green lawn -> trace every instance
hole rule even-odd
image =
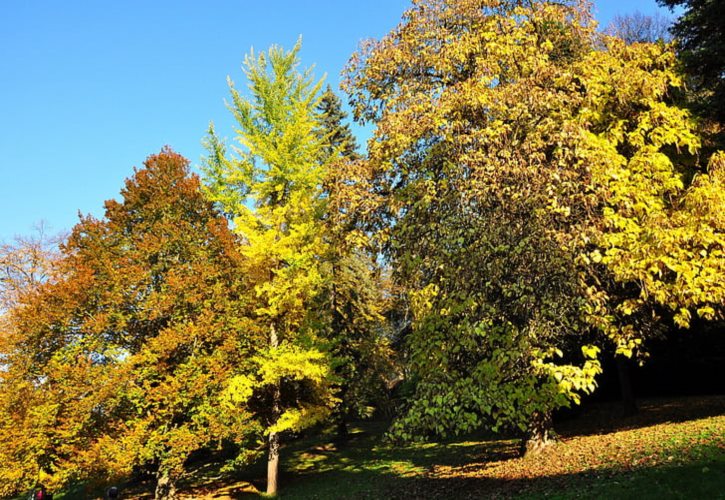
[[[284,448],[280,497],[285,499],[384,498],[493,498],[501,497],[548,498],[725,498],[725,397],[643,401],[639,415],[621,418],[608,404],[595,408],[559,425],[562,442],[538,455],[519,458],[519,443],[515,440],[469,437],[465,440],[400,446],[385,444],[381,438],[385,423],[368,423],[355,427],[349,444],[338,449],[329,438],[305,439]],[[223,487],[200,488],[188,493],[195,498],[238,498],[258,496],[264,485],[264,463],[225,481]]]
[[[623,418],[608,406],[595,407],[557,426],[562,441],[537,455],[520,457],[516,440],[475,437],[452,441],[401,446],[388,445],[381,439],[386,427],[381,421],[354,426],[350,441],[338,449],[328,436],[302,439],[283,448],[280,497],[284,499],[335,499],[339,498],[374,499],[447,498],[616,498],[649,499],[688,498],[702,499],[725,498],[725,396],[642,401],[639,415]],[[264,488],[265,462],[231,475],[223,475],[213,466],[197,470],[189,479],[183,498],[259,498]],[[70,493],[63,498],[81,498]],[[132,498],[145,498],[141,493]]]

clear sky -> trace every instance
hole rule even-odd
[[[76,222],[78,212],[102,215],[103,200],[117,197],[124,180],[148,156],[167,144],[197,165],[204,152],[201,142],[209,122],[214,121],[221,136],[231,136],[231,117],[224,104],[227,74],[241,87],[245,86],[240,63],[251,47],[261,51],[276,43],[290,49],[298,37],[303,35],[302,65],[315,65],[317,76],[327,75],[327,82],[337,89],[340,72],[361,39],[381,37],[398,23],[409,0],[114,0],[0,0],[0,242],[31,231],[33,225],[44,220],[53,231],[69,230]],[[595,0],[595,14],[603,26],[615,15],[634,12],[653,13],[657,8],[655,0]]]

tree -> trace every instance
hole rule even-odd
[[[13,242],[0,245],[0,360],[4,357],[10,348],[7,344],[13,336],[9,333],[13,323],[9,320],[10,312],[17,307],[22,298],[52,278],[55,271],[55,264],[58,258],[58,245],[63,239],[62,235],[49,235],[44,224],[41,223],[34,228],[34,232],[30,237],[19,236],[15,238]]]
[[[692,312],[711,319],[722,315],[725,287],[721,278],[725,272],[722,210],[725,206],[719,192],[721,180],[721,154],[713,155],[706,171],[702,173],[693,161],[701,142],[689,112],[668,103],[668,94],[683,82],[675,69],[675,54],[670,48],[657,45],[626,46],[616,39],[609,39],[607,50],[593,53],[577,70],[589,89],[577,121],[587,128],[584,137],[586,144],[577,151],[592,173],[589,183],[599,199],[598,214],[582,233],[584,244],[581,264],[590,269],[588,293],[590,301],[588,308],[589,320],[615,342],[618,353],[630,356],[646,340],[659,311],[669,310],[679,326],[688,326]]]
[[[353,56],[347,84],[357,118],[375,121],[376,131],[369,145],[369,180],[355,181],[370,186],[369,198],[381,200],[375,213],[387,239],[387,254],[393,264],[398,282],[406,287],[413,314],[412,330],[408,336],[408,353],[415,391],[407,412],[393,428],[398,437],[467,432],[485,426],[526,430],[533,448],[547,441],[551,411],[578,399],[581,392],[591,391],[600,366],[594,359],[597,349],[583,343],[581,332],[587,332],[579,316],[581,291],[573,263],[576,250],[566,245],[568,215],[559,205],[568,194],[576,171],[568,168],[553,145],[570,143],[569,131],[550,117],[567,97],[554,78],[558,67],[566,67],[589,50],[592,30],[583,12],[565,5],[533,2],[524,7],[517,2],[443,1],[416,1],[397,30]],[[565,350],[581,364],[553,362]]]
[[[276,494],[278,479],[280,433],[291,430],[298,431],[325,420],[337,403],[332,390],[331,360],[321,333],[320,314],[313,306],[323,284],[321,259],[328,251],[322,220],[326,202],[322,186],[330,159],[327,141],[317,132],[319,124],[315,110],[318,105],[321,82],[313,82],[310,71],[298,72],[300,41],[290,52],[274,46],[267,53],[251,54],[244,59],[252,99],[245,100],[230,81],[232,100],[230,107],[238,124],[238,156],[228,156],[225,146],[210,128],[207,144],[209,155],[205,163],[207,194],[230,216],[235,231],[242,239],[241,251],[246,258],[246,271],[256,291],[255,323],[267,331],[266,346],[255,354],[256,372],[234,378],[228,389],[232,403],[254,406],[268,438],[268,494]]]
[[[655,43],[660,42],[669,43],[671,39],[670,29],[671,21],[660,13],[656,13],[652,15],[646,15],[636,10],[634,13],[625,15],[616,15],[610,23],[606,30],[607,33],[621,39],[626,43]]]
[[[326,144],[326,153],[331,157],[335,157],[340,156],[345,159],[350,160],[355,160],[360,158],[357,143],[350,129],[349,125],[345,122],[347,115],[342,109],[342,104],[340,99],[335,93],[329,85],[328,85],[320,100],[318,107],[319,117],[320,122],[319,129],[321,136]]]
[[[606,38],[604,50],[594,52],[574,70],[588,90],[580,108],[577,127],[584,127],[586,144],[578,149],[580,161],[589,166],[590,177],[584,181],[598,201],[585,229],[582,225],[580,265],[584,273],[589,303],[586,316],[614,345],[626,411],[635,411],[636,407],[626,377],[626,357],[646,355],[646,341],[663,331],[662,313],[674,316],[675,321],[684,326],[689,322],[689,314],[698,310],[705,315],[714,314],[722,292],[718,279],[711,283],[711,276],[723,273],[717,257],[722,248],[715,212],[722,211],[714,197],[698,193],[700,215],[685,209],[684,201],[694,194],[692,180],[702,176],[695,155],[701,145],[696,128],[688,112],[673,105],[673,97],[683,85],[672,48],[664,45],[626,45],[616,38]],[[680,262],[685,273],[666,271],[674,262]],[[696,235],[702,230],[704,240]]]
[[[700,141],[688,112],[673,105],[670,94],[682,85],[672,48],[663,44],[631,44],[595,33],[589,12],[579,4],[421,0],[407,13],[403,24],[379,42],[371,42],[352,58],[346,84],[358,119],[374,121],[377,128],[369,146],[368,168],[352,171],[349,182],[369,193],[355,198],[387,239],[387,254],[395,264],[397,281],[406,287],[414,316],[408,343],[416,393],[397,431],[404,437],[426,432],[464,432],[484,425],[528,427],[530,436],[546,436],[540,427],[554,408],[577,401],[581,392],[591,391],[599,367],[593,342],[611,343],[620,355],[632,356],[656,329],[658,312],[669,309],[683,326],[693,312],[712,318],[722,314],[723,282],[722,199],[718,193],[720,156],[713,157],[708,176],[695,164]],[[580,364],[551,361],[561,351],[574,362],[578,351]]]
[[[386,383],[394,371],[387,322],[385,318],[390,301],[386,294],[382,271],[355,216],[346,211],[346,195],[343,184],[344,180],[340,173],[346,170],[346,165],[360,160],[355,140],[345,120],[348,116],[343,112],[341,101],[328,85],[318,107],[320,124],[319,132],[326,144],[327,153],[333,158],[323,185],[328,202],[325,219],[325,231],[328,247],[323,275],[325,279],[320,296],[320,309],[327,312],[328,336],[332,344],[331,350],[335,359],[335,371],[340,402],[336,411],[339,442],[347,440],[347,419],[353,416],[366,417],[374,411],[373,403],[380,403],[386,391]]]
[[[725,46],[722,42],[725,37],[725,4],[716,0],[697,1],[687,0],[659,0],[659,4],[674,8],[680,6],[684,8],[684,13],[675,21],[672,31],[678,40],[679,48],[679,55],[696,93],[696,108],[700,113],[721,123],[725,123]]]
[[[175,498],[175,483],[193,451],[235,441],[243,450],[256,428],[247,411],[228,412],[221,403],[230,373],[239,373],[249,366],[248,352],[257,350],[258,332],[249,320],[245,299],[248,289],[242,271],[244,259],[237,251],[238,243],[223,218],[203,196],[198,177],[189,174],[188,161],[167,149],[149,158],[122,189],[122,201],[107,201],[104,219],[83,216],[61,248],[60,277],[24,297],[12,313],[14,336],[0,390],[3,420],[0,426],[3,483],[14,489],[32,486],[40,473],[45,476],[46,485],[56,489],[78,480],[102,481],[130,473],[135,468],[149,468],[157,473],[156,498]]]
[[[36,227],[33,235],[29,237],[17,236],[13,243],[0,245],[0,312],[12,309],[17,303],[21,295],[26,293],[50,279],[53,271],[53,264],[58,257],[57,246],[63,239],[62,235],[48,235],[45,226],[41,223]]]

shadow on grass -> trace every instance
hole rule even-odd
[[[470,441],[459,440],[447,442],[424,443],[401,446],[396,446],[383,443],[382,437],[390,422],[367,422],[351,429],[350,439],[342,446],[335,445],[332,434],[293,441],[282,447],[280,479],[283,490],[295,491],[295,498],[316,498],[321,494],[319,489],[326,490],[321,498],[345,498],[346,491],[354,492],[353,498],[366,490],[368,484],[374,485],[375,497],[379,497],[383,486],[392,491],[400,480],[407,482],[426,475],[434,466],[460,467],[472,462],[498,461],[516,457],[519,453],[518,441],[512,440],[492,441],[477,435]],[[234,474],[219,474],[212,464],[199,468],[195,473],[194,486],[187,484],[186,490],[195,498],[237,498],[258,497],[265,489],[266,462],[262,459]],[[335,491],[336,485],[346,485],[345,491]],[[199,476],[206,476],[206,481]],[[328,486],[333,488],[328,492]]]
[[[623,471],[621,464],[578,472],[532,477],[517,477],[508,479],[487,474],[488,464],[517,457],[518,447],[514,441],[470,442],[404,447],[366,447],[365,437],[354,448],[337,452],[323,449],[308,453],[314,457],[289,454],[281,476],[280,497],[286,499],[375,499],[456,498],[620,498],[644,499],[689,498],[725,498],[725,451],[719,445],[705,445],[695,454],[700,459],[687,463],[665,463]],[[208,498],[257,498],[259,494],[249,490],[229,488]],[[445,475],[435,473],[446,466],[453,468],[452,473]]]
[[[506,462],[519,456],[519,441],[479,436],[459,438],[455,441],[396,446],[383,443],[381,438],[387,427],[387,422],[368,422],[353,429],[350,440],[343,446],[335,447],[332,433],[292,441],[283,448],[280,480],[281,498],[331,499],[336,498],[506,498],[510,497],[593,498],[725,498],[725,452],[721,439],[714,444],[699,444],[703,449],[695,453],[688,449],[688,459],[627,470],[627,463],[608,465],[594,469],[535,477],[535,472],[525,469],[506,479],[501,474],[489,469],[496,463]],[[725,396],[644,401],[640,404],[641,412],[633,417],[620,417],[614,408],[601,405],[558,427],[564,437],[602,434],[672,422],[685,422],[725,414]],[[196,469],[185,485],[180,485],[186,494],[184,498],[258,498],[265,487],[266,461],[261,460],[239,472],[222,474],[218,464],[209,463]],[[135,488],[137,494],[126,498],[144,498],[144,486]],[[557,460],[550,456],[541,460]]]
[[[298,476],[288,477],[282,481],[280,498],[289,499],[419,499],[514,498],[630,498],[639,500],[650,499],[687,498],[724,498],[725,472],[725,460],[711,460],[692,464],[655,467],[624,473],[620,471],[605,469],[594,472],[567,474],[535,478],[520,478],[509,480],[487,477],[453,477],[449,478],[407,477],[393,474],[362,470],[354,471],[350,470],[321,472],[304,478]],[[258,494],[242,491],[226,491],[215,498],[259,498]]]
[[[593,404],[577,413],[576,417],[564,421],[556,428],[562,437],[569,437],[602,434],[651,426],[670,422],[671,423],[685,422],[714,416],[725,415],[725,396],[721,395],[675,398],[666,398],[648,399],[638,403],[639,411],[633,415],[624,415],[621,404],[616,402]]]
[[[392,470],[374,470],[359,468],[302,473],[283,474],[280,489],[280,499],[316,499],[320,500],[345,499],[451,499],[510,498],[535,499],[541,498],[564,499],[587,498],[609,498],[643,500],[660,500],[674,498],[725,498],[725,454],[717,458],[690,464],[661,466],[627,472],[605,469],[589,472],[532,478],[520,478],[509,480],[487,477],[458,477],[442,478],[402,475]],[[185,498],[224,499],[240,499],[261,498],[260,493],[244,483],[231,484],[192,495]],[[64,498],[91,498],[71,495]],[[422,460],[431,458],[423,454]]]

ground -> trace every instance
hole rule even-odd
[[[629,418],[619,415],[614,404],[595,405],[558,424],[560,442],[536,455],[519,457],[520,444],[517,440],[477,437],[441,442],[399,446],[385,444],[381,439],[385,426],[383,422],[363,424],[354,428],[351,440],[340,449],[324,438],[312,438],[287,445],[283,451],[281,499],[382,498],[634,498],[638,500],[674,498],[725,498],[725,396],[640,401],[640,413]],[[199,468],[191,478],[182,498],[230,499],[259,497],[264,487],[263,462],[233,476],[222,476],[213,468]],[[145,498],[142,493],[133,498]]]

